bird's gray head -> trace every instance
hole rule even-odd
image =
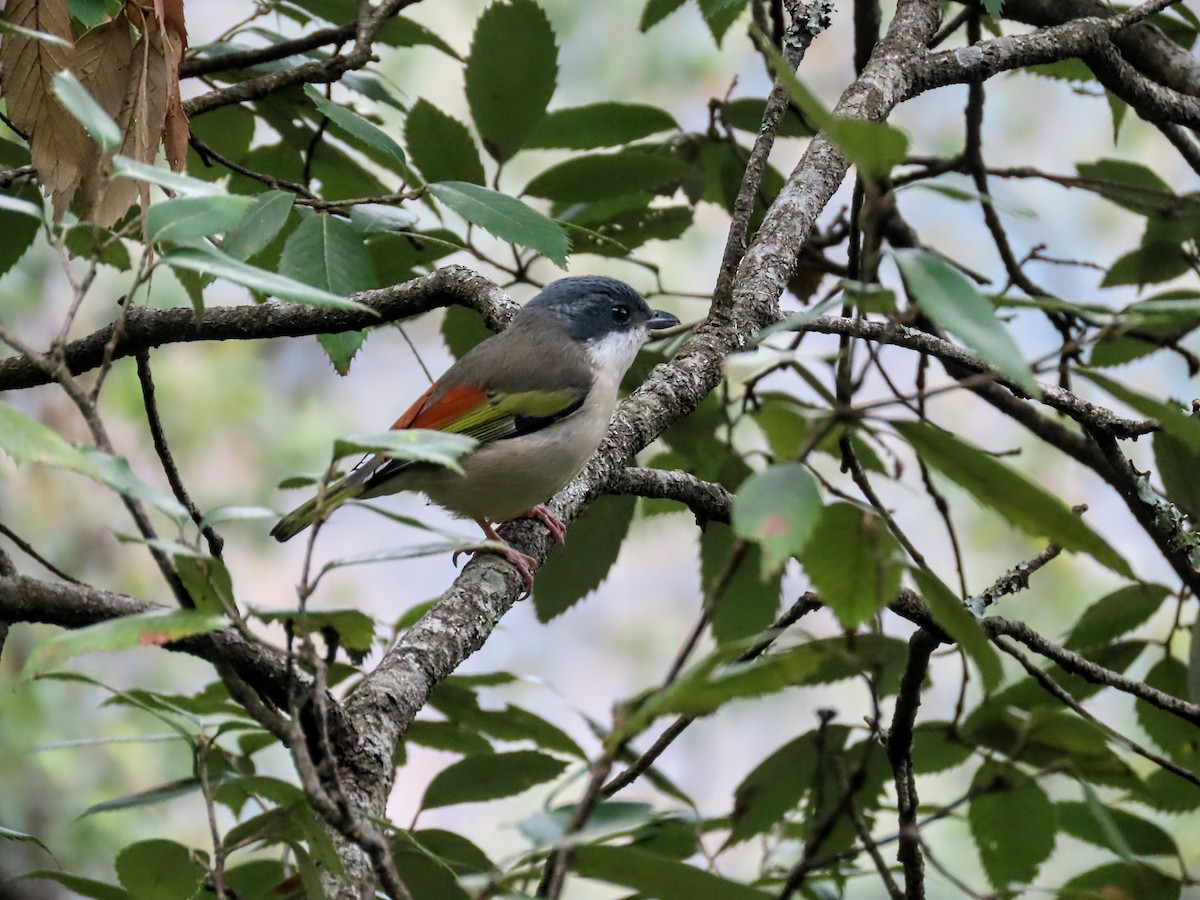
[[[557,280],[545,288],[525,307],[550,312],[571,338],[587,346],[621,335],[627,335],[641,346],[650,331],[676,326],[680,321],[669,313],[651,309],[639,293],[629,285],[616,279],[602,276],[577,276]]]

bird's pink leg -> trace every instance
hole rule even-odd
[[[485,519],[477,519],[476,521],[488,539],[503,546],[500,547],[485,546],[481,547],[465,547],[455,552],[452,556],[452,562],[456,564],[458,556],[464,552],[487,552],[502,556],[517,569],[523,580],[525,596],[531,593],[533,581],[533,572],[538,568],[539,564],[535,558],[514,548],[498,534],[492,524]]]
[[[565,545],[565,536],[567,527],[563,520],[547,506],[543,504],[539,504],[515,517],[518,518],[533,518],[543,523],[560,546]]]

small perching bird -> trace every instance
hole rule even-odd
[[[652,332],[679,324],[675,315],[652,309],[631,286],[609,277],[583,276],[562,279],[549,285],[519,312],[506,330],[483,341],[458,360],[393,424],[392,429],[428,429],[467,435],[479,444],[459,459],[462,473],[426,463],[391,459],[381,454],[369,456],[348,474],[280,520],[270,532],[279,542],[288,540],[347,501],[366,499],[408,490],[423,492],[435,503],[456,514],[476,520],[488,538],[507,549],[495,549],[519,571],[529,592],[537,560],[513,548],[496,533],[494,524],[528,516],[542,521],[561,545],[567,526],[544,503],[581,470],[603,439],[615,408],[619,383]]]

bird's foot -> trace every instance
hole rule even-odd
[[[548,529],[558,545],[565,546],[566,523],[554,512],[544,504],[538,504],[521,514],[516,518],[534,518],[541,522]]]
[[[459,555],[465,552],[484,552],[501,556],[516,568],[522,579],[524,589],[522,596],[529,596],[532,590],[533,574],[540,565],[537,559],[514,548],[497,533],[491,523],[484,520],[477,520],[488,539],[495,543],[483,545],[474,545],[461,548],[452,554],[452,561],[456,566]]]

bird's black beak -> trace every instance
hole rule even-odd
[[[676,326],[680,324],[680,320],[674,315],[664,311],[658,310],[652,310],[653,315],[646,324],[650,330],[661,330]]]

